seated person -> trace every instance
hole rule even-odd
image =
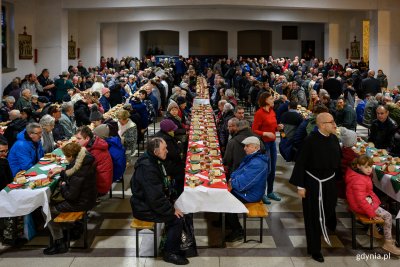
[[[97,194],[96,186],[94,158],[85,148],[76,143],[67,143],[62,149],[68,163],[69,163],[65,171],[62,167],[57,167],[49,171],[49,176],[53,176],[60,173],[60,181],[59,179],[60,192],[64,200],[60,202],[50,206],[53,218],[57,217],[58,214],[62,212],[68,212],[87,211],[95,207]],[[50,232],[54,241],[50,246],[42,251],[46,255],[52,255],[68,252],[68,247],[63,235],[63,229],[60,223],[54,223],[52,219],[48,224]]]
[[[53,152],[57,145],[54,140],[52,131],[54,128],[55,123],[55,119],[52,116],[48,115],[44,115],[40,120],[40,124],[42,128],[42,137],[41,139],[44,153],[49,153]]]
[[[65,135],[65,139],[69,139],[75,134],[76,128],[76,123],[74,117],[74,106],[72,102],[65,102],[61,105],[62,113],[59,122],[63,129]]]
[[[264,195],[266,187],[266,181],[269,170],[269,160],[266,154],[260,152],[260,140],[256,137],[252,136],[246,138],[241,142],[245,145],[244,149],[247,155],[243,160],[238,169],[231,174],[231,178],[229,183],[232,189],[231,192],[234,196],[244,203],[255,202],[259,202]],[[236,213],[226,213],[227,223],[233,231],[225,238],[228,243],[243,239],[243,230]]]
[[[7,160],[8,149],[8,145],[7,141],[4,137],[0,136],[0,170],[1,168],[0,177],[0,191],[9,184],[13,182],[13,176],[10,168],[8,158]]]
[[[394,143],[394,136],[398,127],[396,123],[389,117],[389,109],[385,106],[378,106],[376,110],[377,119],[374,120],[371,125],[368,141],[374,143],[375,147],[379,149],[385,149],[390,151]]]
[[[100,138],[94,135],[88,126],[82,126],[78,128],[75,136],[79,144],[84,147],[92,154],[95,159],[96,167],[96,177],[97,191],[100,196],[107,194],[111,187],[113,176],[113,168],[112,159],[110,154],[108,150],[108,146],[107,142]]]
[[[353,161],[352,168],[348,169],[345,176],[346,188],[346,195],[350,209],[354,212],[365,215],[369,218],[373,219],[377,219],[381,218],[385,221],[384,226],[384,236],[385,242],[382,248],[385,250],[398,256],[400,255],[400,248],[396,247],[395,241],[392,237],[392,215],[384,209],[380,207],[381,202],[378,197],[373,191],[373,184],[371,179],[373,160],[366,155],[361,155]]]
[[[336,104],[337,106],[335,121],[338,127],[340,127],[341,126],[351,130],[355,130],[357,125],[357,118],[355,110],[349,105],[348,105],[343,97],[339,97]]]
[[[40,124],[36,123],[29,123],[24,130],[17,135],[17,140],[11,148],[8,158],[13,177],[21,170],[27,170],[37,163],[44,155],[43,148],[41,143],[42,131]]]
[[[122,143],[125,149],[126,159],[128,162],[132,162],[136,149],[138,136],[136,124],[130,119],[131,114],[127,110],[123,109],[122,109],[117,112],[118,123],[118,133]]]
[[[343,178],[346,173],[347,169],[350,167],[353,160],[359,156],[353,151],[352,147],[356,145],[357,143],[357,133],[344,127],[340,127],[340,140],[342,144],[341,155],[342,153],[341,164],[341,169]],[[345,189],[344,178],[343,180],[339,180],[337,181],[338,191],[338,197],[345,199],[346,197],[345,193]]]
[[[106,141],[108,145],[108,150],[112,159],[113,167],[113,182],[120,181],[123,177],[126,167],[126,162],[125,149],[122,144],[120,136],[109,137],[109,127],[105,124],[101,124],[94,129],[93,132],[96,136]]]
[[[162,171],[164,168],[162,163],[167,157],[167,144],[162,138],[156,137],[148,141],[147,149],[145,153],[138,159],[135,165],[135,170],[131,180],[131,184],[132,196],[130,201],[134,218],[141,220],[155,222],[162,222],[166,224],[167,236],[164,255],[164,261],[179,265],[184,265],[190,262],[180,254],[181,237],[183,226],[183,212],[176,208],[170,200],[170,191],[171,185],[166,175]]]
[[[21,114],[19,110],[11,110],[9,114],[9,118],[11,121],[7,124],[7,128],[4,132],[4,137],[7,139],[10,149],[17,140],[17,134],[24,130],[28,122],[24,119],[22,119]]]

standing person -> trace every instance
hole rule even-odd
[[[255,134],[261,137],[264,143],[266,151],[269,156],[270,160],[270,164],[269,173],[267,177],[267,194],[263,196],[262,200],[266,204],[271,204],[270,199],[272,199],[276,201],[280,201],[281,199],[277,194],[273,192],[273,185],[275,177],[275,173],[277,157],[277,150],[275,141],[277,136],[275,134],[278,127],[277,121],[275,113],[273,109],[274,105],[274,98],[270,92],[265,92],[260,95],[258,102],[259,108],[255,114],[252,129]]]
[[[320,238],[322,233],[326,242],[330,245],[330,241],[327,232],[327,227],[331,230],[335,230],[336,226],[336,216],[335,209],[337,201],[337,190],[336,183],[337,179],[341,179],[341,149],[336,135],[336,125],[332,116],[328,113],[321,113],[316,118],[318,130],[311,133],[305,140],[296,162],[289,182],[297,187],[298,194],[302,198],[307,244],[307,252],[311,255],[313,259],[319,262],[323,262],[324,258],[321,252],[321,243]]]
[[[138,159],[135,165],[135,170],[131,180],[131,184],[132,196],[130,201],[133,215],[136,219],[155,222],[164,222],[166,225],[167,237],[165,245],[164,261],[179,265],[185,265],[190,263],[185,257],[180,255],[180,248],[183,225],[183,213],[179,209],[175,208],[170,200],[171,184],[162,162],[166,160],[168,151],[166,142],[161,138],[157,137],[150,140],[148,143],[146,152]]]
[[[60,74],[60,79],[56,80],[55,83],[55,100],[59,103],[61,103],[64,96],[64,95],[68,94],[68,89],[74,88],[74,85],[73,85],[71,80],[69,80],[69,75],[70,75],[68,71],[63,71],[61,75]]]

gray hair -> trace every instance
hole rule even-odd
[[[70,101],[68,102],[64,102],[61,106],[62,112],[66,113],[66,111],[67,113],[69,109],[74,107],[72,102]]]
[[[47,114],[45,115],[41,118],[39,122],[42,127],[47,126],[54,126],[55,124],[55,118],[50,115]]]
[[[246,120],[239,120],[237,125],[238,129],[239,130],[248,129],[250,126],[249,122]]]
[[[39,123],[31,122],[33,123],[29,123],[26,127],[26,131],[29,135],[30,134],[34,133],[34,129],[41,128],[42,128],[40,124]],[[50,116],[49,114],[48,116]]]
[[[239,121],[236,117],[232,117],[232,118],[228,120],[228,124],[230,122],[234,124],[236,125],[234,126],[238,127],[239,123]]]
[[[225,100],[221,100],[218,102],[218,106],[220,105],[224,105],[228,102]]]
[[[21,117],[21,114],[19,110],[12,110],[9,112],[9,116],[10,120],[14,120]]]
[[[234,96],[234,92],[230,89],[227,89],[225,92],[225,96],[232,97]]]
[[[15,98],[12,96],[8,96],[5,98],[5,102],[10,103],[15,103]]]
[[[229,103],[225,103],[224,107],[223,108],[223,112],[226,112],[234,109],[232,105]]]

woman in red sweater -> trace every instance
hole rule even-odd
[[[271,204],[270,199],[272,199],[276,201],[280,201],[281,199],[277,194],[273,192],[273,185],[275,177],[275,173],[277,157],[277,150],[275,141],[276,137],[275,133],[278,128],[276,117],[275,113],[273,109],[274,103],[274,99],[270,92],[265,92],[260,95],[258,102],[259,108],[255,114],[252,129],[255,134],[261,137],[264,143],[267,153],[270,159],[270,172],[267,177],[267,194],[263,196],[263,202],[266,204]]]
[[[387,211],[380,207],[380,200],[373,191],[373,186],[371,178],[373,162],[371,158],[366,155],[362,155],[355,159],[352,164],[352,168],[348,169],[345,176],[346,188],[346,195],[350,209],[354,212],[366,215],[370,218],[378,220],[380,216],[385,221],[384,226],[384,234],[385,242],[382,248],[391,253],[396,255],[400,255],[400,249],[396,247],[395,242],[392,238],[392,215]]]

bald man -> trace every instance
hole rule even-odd
[[[321,251],[321,232],[326,243],[330,245],[327,228],[334,231],[336,227],[336,217],[335,208],[337,200],[337,191],[336,182],[338,178],[341,179],[340,167],[341,159],[341,152],[339,142],[336,136],[336,125],[334,119],[330,113],[320,113],[316,119],[318,129],[310,134],[305,140],[294,167],[290,182],[297,187],[298,194],[302,199],[305,227],[307,243],[307,252],[311,255],[313,259],[319,262],[324,261]]]
[[[31,108],[31,102],[30,102],[32,95],[30,90],[29,89],[25,89],[21,91],[21,96],[16,103],[15,108],[16,109],[17,109],[22,112],[23,108],[27,107]]]

